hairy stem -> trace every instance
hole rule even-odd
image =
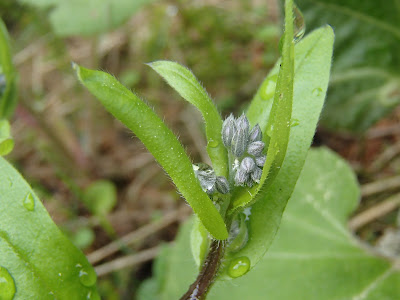
[[[203,264],[199,274],[195,281],[191,284],[188,290],[179,300],[204,300],[206,295],[214,281],[216,275],[219,269],[220,263],[223,257],[226,241],[214,240],[211,243],[209,252]]]

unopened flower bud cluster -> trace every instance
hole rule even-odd
[[[255,183],[259,183],[262,173],[262,168],[266,162],[266,157],[263,152],[265,145],[262,141],[262,131],[257,123],[250,131],[250,125],[248,119],[244,114],[235,120],[232,114],[223,122],[222,131],[222,136],[223,144],[234,157],[233,176],[234,186],[246,186],[251,187]],[[194,172],[199,181],[202,188],[209,196],[217,192],[222,194],[226,194],[230,192],[230,188],[228,180],[222,176],[217,176],[212,168],[208,165],[204,163],[193,164]]]
[[[234,166],[233,168],[235,172],[234,181],[235,186],[247,186],[251,187],[255,183],[259,183],[262,173],[262,167],[265,165],[266,157],[263,153],[265,145],[262,141],[262,131],[257,123],[250,131],[250,125],[247,118],[243,113],[239,118],[235,119],[232,114],[223,122],[222,131],[222,139],[225,146],[232,154],[235,158]]]

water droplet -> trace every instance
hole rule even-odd
[[[27,210],[32,211],[34,210],[35,204],[34,198],[32,194],[29,192],[26,196],[23,201],[23,205]]]
[[[292,119],[291,122],[290,126],[293,127],[295,127],[299,125],[300,123],[298,119]]]
[[[233,221],[230,230],[229,234],[228,243],[229,243],[227,251],[232,252],[236,252],[243,248],[246,244],[248,240],[248,230],[247,225],[245,222],[246,218],[246,214],[240,213]]]
[[[99,295],[96,291],[89,291],[89,292],[86,297],[86,299],[91,300],[101,300],[100,296]]]
[[[273,75],[263,82],[262,87],[261,85],[260,95],[263,100],[269,100],[273,98],[275,92],[277,77],[278,79],[278,75]]]
[[[250,267],[250,261],[248,257],[244,256],[240,257],[239,257],[232,260],[228,268],[228,275],[233,278],[237,278],[244,275],[245,274],[249,271]]]
[[[85,287],[90,287],[94,285],[96,283],[97,277],[93,269],[91,268],[83,268],[81,264],[77,264],[76,266],[79,270],[79,279],[82,285],[87,286]]]
[[[299,8],[298,8],[295,4],[293,8],[294,18],[294,36],[293,40],[295,43],[301,40],[301,39],[304,35],[306,30],[306,27],[303,15]]]
[[[16,289],[14,281],[11,275],[6,268],[0,266],[0,299],[3,300],[9,300],[13,299],[14,295],[15,295]]]
[[[216,148],[219,144],[219,142],[215,140],[210,139],[208,142],[208,146],[214,148]]]
[[[317,97],[321,95],[322,93],[322,89],[318,87],[318,88],[313,89],[312,91],[312,95]]]

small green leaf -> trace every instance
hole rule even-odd
[[[207,145],[207,151],[212,162],[214,170],[218,176],[223,176],[228,177],[228,160],[227,151],[222,142],[221,134],[222,126],[222,120],[217,109],[207,93],[190,70],[174,62],[166,61],[156,61],[148,64],[152,68],[167,81],[168,84],[172,87],[186,100],[198,108],[202,114],[205,122],[206,132],[208,144]]]
[[[96,274],[84,255],[64,236],[53,222],[40,201],[30,187],[16,170],[4,159],[0,157],[0,270],[6,269],[13,281],[6,281],[6,287],[2,286],[3,280],[2,271],[0,271],[0,299],[99,299],[96,289]],[[10,287],[14,283],[16,292],[14,298],[3,298],[4,288]]]
[[[0,156],[2,156],[6,155],[11,152],[14,146],[14,141],[12,138],[10,130],[10,126],[7,120],[0,120]]]
[[[332,53],[332,49],[334,36],[331,28],[327,26],[313,32],[295,45],[295,66],[294,89],[292,120],[289,141],[285,159],[277,176],[271,185],[261,193],[262,197],[251,207],[251,215],[248,223],[249,233],[249,241],[243,249],[235,253],[226,255],[231,259],[243,256],[249,257],[253,268],[268,249],[279,227],[281,216],[297,182],[313,137],[323,104],[328,84]]]
[[[233,196],[233,201],[231,213],[236,211],[240,208],[251,205],[257,198],[262,197],[263,193],[259,194],[259,191],[266,190],[275,178],[279,171],[284,160],[289,139],[291,117],[292,115],[293,91],[294,65],[294,54],[293,11],[293,5],[292,1],[285,1],[285,31],[283,40],[282,57],[280,65],[280,70],[278,75],[274,92],[274,100],[272,106],[271,111],[268,110],[268,104],[263,101],[253,101],[249,109],[249,119],[252,124],[255,124],[253,118],[255,115],[257,119],[264,118],[259,124],[264,134],[263,139],[268,147],[267,156],[260,183],[248,191],[244,189],[240,189]],[[264,89],[273,84],[271,79],[265,83]],[[268,122],[264,121],[268,118]],[[265,114],[260,114],[264,111]],[[267,107],[265,110],[263,106]]]
[[[281,300],[303,299],[312,300],[352,299],[375,300],[400,298],[400,272],[394,261],[374,255],[368,250],[363,248],[347,229],[347,219],[357,206],[360,193],[355,175],[345,161],[328,149],[310,150],[302,172],[282,220],[281,227],[270,249],[255,269],[249,271],[246,275],[236,279],[232,285],[217,279],[207,296],[207,300],[241,300],[245,299],[260,300],[268,299]],[[189,238],[191,222],[182,226],[175,245],[157,259],[167,259],[163,274],[158,273],[156,278],[164,277],[163,285],[153,286],[158,292],[158,300],[177,299],[187,290],[197,272],[197,267],[190,257]]]
[[[323,126],[335,130],[344,130],[356,132],[363,132],[391,111],[400,104],[400,8],[398,0],[386,0],[383,5],[380,1],[365,1],[361,0],[345,1],[311,0],[299,0],[298,4],[303,11],[308,28],[314,29],[328,22],[335,30],[335,44],[331,78],[326,102],[321,121]]]
[[[7,29],[2,20],[0,18],[0,119],[10,117],[14,110],[17,102],[16,74],[14,66],[12,62],[11,53],[9,42],[9,38],[8,34]]]
[[[43,9],[51,8],[50,15],[50,21],[55,33],[60,36],[81,35],[92,35],[106,32],[119,26],[135,13],[143,6],[155,0],[117,0],[87,0],[83,1],[79,0],[19,0],[20,2],[33,5]]]
[[[112,182],[104,180],[98,180],[89,185],[83,192],[83,200],[87,206],[94,215],[105,215],[110,212],[115,205],[117,200],[117,191],[115,186]]]
[[[209,232],[217,239],[226,239],[228,235],[224,221],[212,202],[207,195],[202,189],[193,171],[192,164],[184,149],[174,134],[154,112],[153,110],[135,95],[118,82],[114,77],[104,72],[86,69],[75,64],[74,68],[79,79],[86,88],[103,104],[106,109],[130,129],[143,143],[159,163],[169,175],[183,196],[191,206]]]

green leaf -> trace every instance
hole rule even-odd
[[[91,35],[106,32],[119,26],[127,20],[143,6],[155,0],[137,0],[133,1],[129,0],[87,0],[83,1],[79,0],[19,0],[20,2],[33,5],[42,8],[46,8],[51,7],[50,20],[55,33],[60,36],[79,35]]]
[[[347,229],[347,219],[358,204],[359,190],[355,175],[345,161],[327,149],[310,150],[305,166],[282,220],[281,228],[270,249],[256,268],[243,277],[238,278],[231,284],[217,280],[207,296],[208,300],[231,300],[240,299],[265,300],[267,294],[269,299],[280,300],[306,299],[311,300],[356,299],[370,300],[391,299],[400,299],[400,272],[393,261],[374,255],[367,249],[363,248]],[[159,299],[178,299],[186,290],[197,271],[194,261],[190,259],[189,240],[189,230],[184,228],[190,224],[183,227],[175,245],[168,253],[168,261],[165,274],[167,280],[162,286],[158,286]],[[180,274],[174,278],[173,274]]]
[[[31,188],[16,170],[4,159],[0,157],[0,284],[0,299],[7,299],[72,299],[99,299],[96,288],[96,274],[84,255],[63,235],[51,219],[41,202],[33,192]],[[15,297],[7,296],[7,291],[11,291],[15,288]],[[3,276],[7,272],[11,277]]]
[[[223,176],[228,177],[228,160],[227,151],[223,144],[221,135],[222,125],[222,120],[214,104],[204,89],[190,70],[174,62],[166,61],[157,61],[147,64],[152,68],[167,81],[168,84],[172,87],[186,100],[198,108],[204,118],[208,143],[207,146],[207,151],[212,162],[214,170],[218,176]]]
[[[266,190],[270,183],[274,180],[280,169],[286,154],[286,150],[288,145],[292,112],[293,94],[294,63],[293,18],[293,1],[285,1],[285,31],[283,39],[282,57],[280,65],[280,70],[277,79],[274,94],[274,99],[270,113],[268,112],[268,116],[259,113],[264,111],[265,101],[253,101],[249,109],[249,121],[254,124],[254,119],[268,119],[268,122],[262,121],[260,127],[264,134],[263,137],[264,142],[268,145],[267,158],[263,168],[263,172],[259,184],[255,186],[249,191],[245,189],[236,190],[240,193],[234,193],[233,198],[232,211],[248,206],[262,196],[264,193],[262,189]]]
[[[12,62],[11,52],[9,42],[9,38],[6,26],[0,18],[0,119],[10,117],[14,110],[17,102],[16,74],[14,66]]]
[[[192,207],[194,211],[199,217],[206,229],[217,239],[226,239],[228,235],[224,221],[212,202],[207,195],[202,189],[194,173],[191,162],[182,146],[176,137],[172,132],[154,112],[153,110],[135,95],[118,82],[113,76],[104,72],[86,69],[75,64],[74,67],[78,77],[82,83],[104,106],[115,117],[128,127],[142,142],[169,175],[182,195]]]
[[[281,216],[297,182],[313,137],[323,104],[328,83],[332,52],[332,46],[334,37],[332,29],[328,26],[313,32],[295,45],[295,69],[292,120],[289,141],[285,159],[277,176],[271,185],[266,189],[262,191],[262,196],[251,208],[251,216],[248,224],[249,236],[249,241],[244,248],[235,253],[227,253],[227,261],[232,260],[245,256],[249,258],[253,268],[263,256],[269,247],[279,227]],[[267,77],[265,81],[275,76],[273,72]],[[256,101],[265,101],[260,98],[256,97]]]
[[[9,154],[12,150],[14,146],[14,141],[12,138],[10,130],[10,126],[7,120],[0,120],[0,156],[3,156]]]
[[[332,68],[332,75],[325,108],[322,119],[322,124],[329,129],[359,132],[364,131],[395,108],[400,102],[400,7],[397,0],[388,0],[383,3],[376,1],[353,0],[349,1],[309,0],[299,0],[298,4],[303,11],[308,28],[314,29],[328,22],[335,30],[335,57]]]
[[[87,206],[94,215],[105,215],[111,211],[115,205],[117,200],[117,191],[115,186],[112,182],[105,180],[98,180],[89,185],[83,192],[83,200]]]

